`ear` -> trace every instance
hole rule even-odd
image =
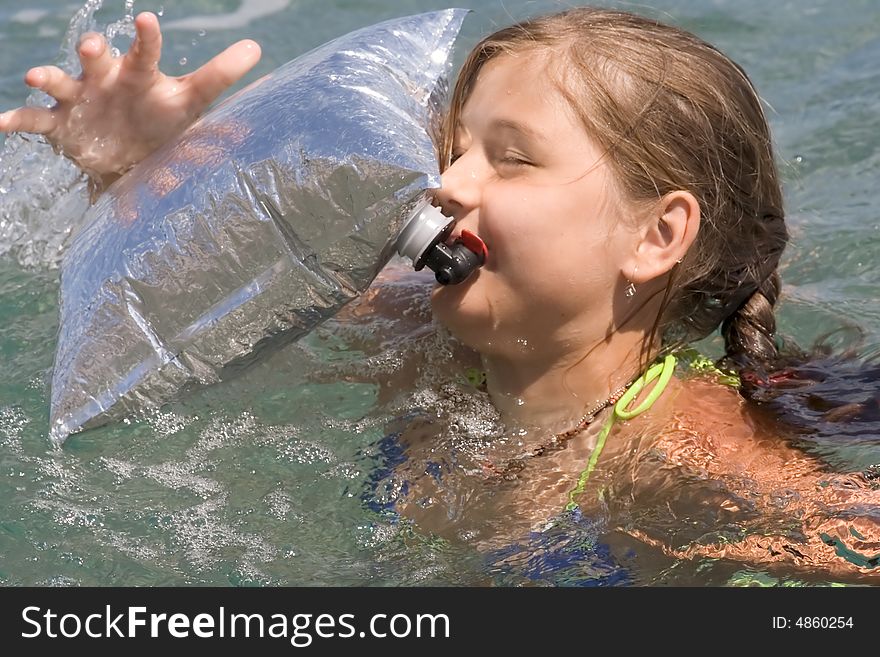
[[[670,271],[678,261],[682,259],[695,240],[699,229],[701,214],[699,204],[692,193],[685,191],[673,191],[664,196],[655,207],[651,218],[646,223],[641,231],[641,238],[636,248],[632,264],[632,271],[623,273],[635,284],[645,283]]]

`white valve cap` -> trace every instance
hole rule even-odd
[[[427,249],[437,242],[443,235],[449,231],[455,220],[442,214],[441,209],[432,205],[427,201],[415,208],[401,231],[396,243],[397,254],[408,257],[417,265]]]

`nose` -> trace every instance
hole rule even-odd
[[[441,175],[441,188],[435,191],[435,199],[445,214],[459,221],[479,205],[482,191],[482,179],[480,163],[478,158],[470,153],[466,153],[454,161]]]

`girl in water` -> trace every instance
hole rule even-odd
[[[401,431],[406,481],[394,499],[395,509],[424,530],[498,552],[512,540],[542,532],[563,516],[599,518],[615,555],[663,555],[674,560],[718,559],[816,576],[870,581],[880,575],[880,492],[864,473],[838,474],[785,440],[778,422],[755,410],[744,395],[794,374],[780,371],[773,308],[781,289],[777,267],[787,240],[782,194],[761,101],[745,73],[724,55],[688,32],[625,12],[585,8],[532,19],[488,36],[469,54],[456,84],[441,144],[442,185],[435,203],[457,222],[451,240],[466,229],[480,236],[489,249],[487,264],[462,284],[432,289],[432,315],[480,360],[475,384],[486,392],[509,431],[484,449],[441,458],[423,428],[411,423]],[[128,54],[114,59],[100,34],[85,35],[79,48],[84,74],[77,80],[48,65],[29,70],[24,80],[59,101],[53,109],[19,108],[0,115],[0,130],[41,133],[88,174],[95,194],[189,125],[208,104],[255,65],[261,51],[250,40],[237,43],[188,76],[170,79],[158,70],[162,37],[156,17],[146,12],[136,18],[137,36]],[[726,344],[725,373],[712,366],[676,368],[676,351],[720,328]],[[340,321],[357,321],[393,307],[401,276],[390,269]]]

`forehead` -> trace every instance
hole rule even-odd
[[[561,131],[583,130],[568,101],[557,86],[555,65],[547,52],[537,51],[500,55],[487,62],[480,71],[473,88],[462,109],[461,120],[464,128],[471,129],[490,122],[500,123],[505,126],[516,124],[545,138],[551,138],[554,133]]]

